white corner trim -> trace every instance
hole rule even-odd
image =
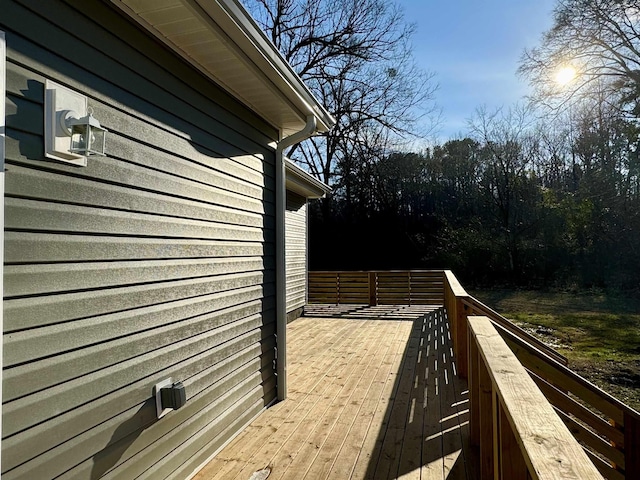
[[[5,116],[6,80],[6,46],[5,33],[0,30],[0,196],[1,200],[0,211],[0,299],[3,305],[3,282],[4,274],[3,270],[4,258],[4,187],[5,153]],[[0,342],[0,399],[2,396],[2,372],[3,342]],[[0,308],[0,331],[3,331],[3,308]],[[2,416],[0,413],[0,432],[2,428]],[[1,438],[0,440],[0,452],[1,450]]]

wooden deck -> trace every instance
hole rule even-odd
[[[466,384],[455,375],[448,325],[443,307],[424,306],[381,307],[343,306],[337,307],[318,307],[289,325],[288,337],[289,379],[289,397],[263,413],[211,461],[195,478],[199,480],[228,479],[246,480],[259,478],[278,479],[312,480],[329,479],[476,479],[474,454],[468,445],[468,395]]]

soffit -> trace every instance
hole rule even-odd
[[[210,78],[281,131],[283,138],[304,128],[307,116],[312,115],[316,117],[319,131],[326,131],[336,122],[308,89],[262,32],[237,0],[111,0],[119,7],[158,38]]]

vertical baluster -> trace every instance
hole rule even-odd
[[[369,305],[372,306],[376,306],[377,304],[376,281],[376,272],[371,271],[370,273],[369,271]]]

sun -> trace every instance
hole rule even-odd
[[[556,83],[560,85],[566,85],[572,81],[576,77],[577,73],[574,67],[570,66],[564,66],[559,69],[556,73],[554,78]]]

